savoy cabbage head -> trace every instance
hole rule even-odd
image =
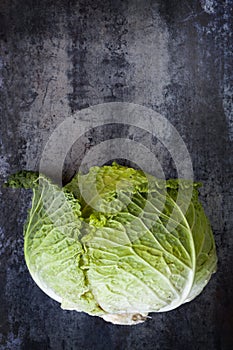
[[[196,297],[203,289],[216,269],[217,260],[214,239],[209,222],[198,199],[198,184],[185,180],[161,180],[137,170],[113,163],[113,166],[92,167],[87,175],[77,174],[69,184],[62,188],[54,184],[45,176],[25,171],[12,175],[8,182],[8,186],[15,187],[32,188],[33,192],[32,204],[24,230],[24,249],[27,266],[34,280],[43,291],[60,303],[63,309],[83,311],[91,315],[99,316],[108,321],[118,324],[135,324],[145,321],[149,312],[159,312],[171,310]],[[179,205],[177,200],[178,192],[181,193]]]

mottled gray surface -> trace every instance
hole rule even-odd
[[[192,302],[168,313],[154,314],[152,319],[135,327],[111,325],[99,319],[75,312],[62,311],[57,303],[48,298],[33,282],[24,263],[22,230],[31,196],[29,192],[1,189],[0,230],[0,349],[21,350],[124,349],[199,350],[233,350],[233,239],[232,235],[233,213],[232,205],[233,195],[233,157],[232,152],[233,130],[232,89],[232,15],[233,1],[202,0],[198,1],[180,0],[176,1],[160,0],[156,1],[136,0],[97,1],[1,0],[0,5],[0,34],[1,42],[0,75],[1,111],[0,166],[1,184],[10,173],[22,169],[38,170],[41,153],[50,134],[62,121],[76,111],[88,106],[105,102],[120,101],[139,103],[163,114],[177,129],[188,147],[193,163],[195,178],[203,182],[202,201],[210,218],[216,239],[219,259],[218,271],[202,294]],[[145,135],[139,130],[125,126],[122,130],[113,126],[96,129],[84,136],[75,146],[79,153],[70,151],[64,173],[64,180],[69,179],[86,150],[105,138],[127,136],[153,148],[156,142],[151,135]],[[173,166],[165,151],[160,159],[167,176],[173,176]]]

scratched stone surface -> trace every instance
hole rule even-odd
[[[232,53],[232,32],[233,0],[174,1],[162,0],[155,1],[137,0],[94,1],[4,0],[0,3],[0,124],[0,176],[2,185],[9,174],[21,169],[38,170],[41,155],[48,138],[60,123],[85,107],[108,102],[132,102],[146,106],[162,114],[174,125],[186,144],[192,160],[195,179],[202,181],[201,198],[212,225],[218,250],[218,271],[200,296],[193,301],[167,313],[153,314],[151,319],[143,324],[135,326],[114,326],[100,319],[72,311],[63,311],[57,302],[53,301],[40,290],[29,275],[23,256],[23,226],[31,200],[31,192],[0,188],[0,350],[73,350],[77,349],[100,350],[110,349],[117,350],[135,349],[158,350],[228,350],[233,349],[233,208],[233,161],[232,144],[233,140]],[[128,125],[111,125],[99,127],[90,131],[74,144],[67,157],[64,167],[64,181],[68,181],[73,175],[85,153],[105,138],[127,137],[152,148],[157,143],[151,135]],[[164,149],[158,155],[167,176],[174,176],[173,163]]]

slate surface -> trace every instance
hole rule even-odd
[[[31,193],[1,188],[0,217],[0,349],[19,350],[125,349],[198,350],[233,350],[233,239],[232,235],[233,163],[232,147],[233,135],[232,86],[232,0],[172,1],[121,0],[111,1],[63,1],[2,0],[0,4],[0,20],[1,56],[0,61],[1,125],[0,164],[1,184],[10,173],[22,169],[37,170],[43,148],[53,130],[66,118],[82,108],[104,102],[121,101],[138,103],[153,109],[166,117],[176,128],[186,143],[192,159],[195,178],[203,182],[202,200],[213,227],[219,256],[218,271],[202,294],[190,304],[186,304],[174,311],[162,314],[154,314],[151,320],[135,327],[110,325],[99,319],[75,312],[62,311],[57,303],[48,298],[32,281],[24,261],[22,229],[31,198]],[[122,128],[100,128],[83,137],[79,145],[81,154],[103,139],[116,135],[131,136],[139,142],[153,145],[154,139],[126,126]],[[164,157],[163,161],[168,175],[173,175],[171,163]],[[71,156],[68,163],[78,163],[80,158]],[[72,174],[67,166],[64,176],[67,180]]]

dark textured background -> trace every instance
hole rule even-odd
[[[232,86],[232,29],[233,1],[204,0],[200,1],[172,0],[147,1],[143,0],[88,1],[0,0],[0,36],[1,40],[0,63],[1,123],[0,164],[1,184],[10,173],[22,169],[38,170],[41,152],[48,138],[57,125],[74,112],[91,105],[113,101],[135,102],[151,108],[165,116],[177,129],[188,147],[193,163],[195,178],[203,182],[202,201],[211,221],[216,240],[219,258],[218,271],[200,296],[192,302],[168,313],[154,314],[152,319],[139,326],[114,326],[94,317],[75,312],[61,311],[59,304],[48,298],[32,281],[25,264],[23,254],[23,225],[30,202],[31,193],[1,188],[0,217],[0,349],[21,350],[124,349],[199,350],[233,350],[233,239],[232,235],[233,213],[233,157],[232,153],[233,131]],[[83,152],[110,135],[130,135],[142,142],[144,136],[153,146],[153,140],[127,128],[120,130],[96,130],[83,138],[79,148]],[[70,154],[70,162],[78,162]],[[170,169],[165,157],[165,166]],[[67,177],[72,175],[66,172]]]

